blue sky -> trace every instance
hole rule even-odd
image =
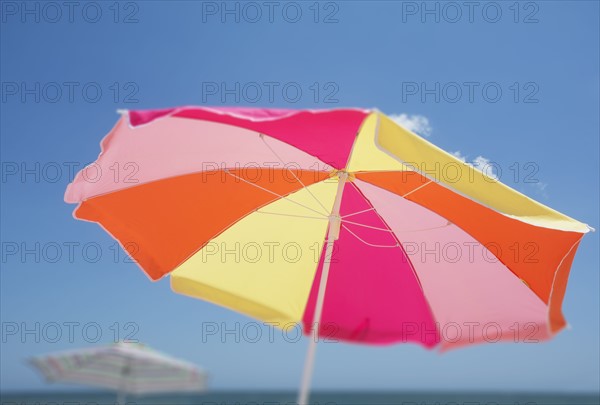
[[[479,163],[489,160],[501,168],[501,180],[541,202],[597,228],[599,199],[599,2],[567,1],[476,3],[474,10],[428,1],[429,10],[439,10],[439,15],[426,13],[421,2],[354,1],[309,3],[275,2],[272,17],[262,2],[255,3],[261,10],[235,2],[227,3],[232,11],[239,7],[239,23],[235,14],[222,14],[222,2],[147,1],[120,3],[117,9],[112,2],[79,3],[72,11],[27,1],[28,14],[20,2],[2,1],[1,18],[1,149],[2,171],[1,220],[2,258],[0,310],[3,332],[0,386],[2,390],[43,389],[48,388],[24,362],[28,356],[92,345],[98,329],[100,344],[128,334],[161,350],[205,366],[213,375],[213,388],[297,388],[307,344],[275,331],[271,340],[265,327],[259,341],[235,343],[233,335],[201,337],[211,321],[243,329],[252,320],[218,307],[172,293],[166,280],[152,284],[98,226],[71,219],[72,206],[63,203],[63,192],[70,179],[67,166],[79,168],[97,158],[99,142],[117,120],[116,109],[157,108],[189,104],[258,106],[287,108],[376,107],[389,114],[405,114],[422,129],[429,127],[429,139],[443,148]],[[564,305],[571,328],[544,344],[488,344],[439,355],[408,344],[377,348],[339,344],[319,345],[314,382],[315,389],[466,389],[598,391],[600,377],[598,232],[585,236],[574,262]],[[214,92],[213,84],[241,90],[236,94]],[[276,83],[272,99],[265,83]]]

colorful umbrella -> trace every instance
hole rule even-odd
[[[135,395],[180,392],[203,392],[206,388],[207,374],[196,366],[157,352],[144,345],[131,342],[120,342],[113,345],[60,352],[31,359],[31,364],[38,369],[49,382],[59,382],[74,383],[97,386],[117,391],[119,398],[117,403],[125,403],[125,394],[131,394]]]
[[[98,223],[124,246],[153,281],[170,273],[173,290],[223,306],[281,327],[302,321],[305,333],[368,344],[411,342],[444,350],[472,343],[549,339],[566,325],[561,310],[571,264],[582,236],[592,228],[529,198],[407,130],[379,112],[356,109],[319,110],[281,110],[185,107],[176,109],[126,112],[101,145],[102,151],[96,162],[80,172],[66,190],[65,201],[78,204],[74,217]],[[316,341],[311,338],[300,403],[306,403]]]

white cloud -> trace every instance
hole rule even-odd
[[[455,151],[450,153],[458,159],[478,169],[491,178],[499,180],[499,179],[494,169],[495,164],[488,159],[480,155],[471,161],[468,161],[468,156],[464,155],[459,151]]]
[[[494,164],[491,164],[490,160],[482,156],[477,156],[471,163],[473,166],[481,171],[486,175],[491,178],[498,179],[498,177],[494,169]]]
[[[433,130],[427,117],[420,115],[408,115],[404,113],[400,114],[392,114],[388,116],[397,123],[407,129],[417,134],[422,136],[427,137],[431,136]]]
[[[470,161],[468,160],[468,156],[462,154],[461,151],[450,152],[451,154],[458,159],[478,169],[491,178],[498,180],[501,180],[496,172],[496,164],[488,159],[480,155]],[[545,198],[548,198],[547,188],[549,184],[539,181],[531,183],[526,183],[531,187],[532,187],[535,193]]]
[[[546,198],[548,197],[548,194],[546,190],[548,184],[543,182],[538,181],[534,183],[530,183],[531,185],[538,194]]]
[[[452,152],[451,154],[463,162],[466,162],[466,156],[462,155],[463,154],[459,151],[454,151],[456,152]]]
[[[477,156],[472,162],[471,164],[476,168],[482,171],[487,171],[489,166],[490,166],[490,160],[482,156]]]

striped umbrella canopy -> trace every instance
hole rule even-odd
[[[59,352],[31,359],[31,364],[41,372],[47,381],[53,382],[76,383],[101,387],[117,391],[119,395],[119,403],[124,403],[126,393],[136,395],[186,391],[187,392],[201,392],[206,389],[207,373],[194,365],[171,357],[156,351],[142,344],[130,342],[119,342],[112,345]]]
[[[170,274],[173,291],[221,305],[280,327],[301,323],[305,333],[346,341],[373,344],[411,342],[444,350],[474,343],[505,341],[537,341],[549,339],[566,325],[561,309],[571,265],[582,236],[592,228],[537,202],[501,183],[498,179],[444,151],[379,112],[364,109],[292,110],[182,107],[173,109],[125,112],[101,145],[102,151],[95,163],[82,170],[68,187],[64,200],[78,204],[74,217],[97,223],[118,240],[153,281]],[[311,338],[300,401],[306,403],[315,347]]]

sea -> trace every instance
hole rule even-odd
[[[600,393],[544,393],[522,392],[386,392],[345,391],[341,392],[330,391],[312,393],[310,403],[316,405],[481,405],[600,405]],[[130,405],[290,405],[296,404],[296,392],[292,391],[226,391],[213,391],[203,394],[190,394],[162,395],[138,397],[133,396],[126,398],[125,404]],[[114,393],[97,392],[45,393],[40,392],[28,393],[0,393],[0,405],[116,405],[116,397]]]

